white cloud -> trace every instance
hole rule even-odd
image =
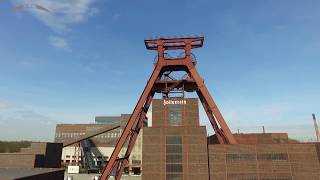
[[[2,109],[0,116],[0,140],[22,140],[45,141],[52,141],[54,138],[54,131],[56,124],[61,123],[61,122],[54,120],[47,116],[22,106],[17,105],[17,106],[10,108]]]
[[[29,4],[39,5],[49,10],[49,12],[41,10],[35,8],[31,8],[25,9],[32,13],[38,19],[52,29],[57,32],[63,32],[68,30],[68,25],[79,23],[85,21],[87,17],[92,16],[98,13],[100,11],[96,7],[92,7],[92,5],[95,0],[31,0],[14,0],[14,5]]]
[[[15,105],[15,104],[9,102],[1,101],[0,102],[0,110],[3,109],[8,109],[16,106]]]
[[[71,49],[68,44],[68,43],[64,38],[56,36],[50,36],[49,39],[49,44],[55,48],[60,49],[66,50],[67,51],[71,51]]]

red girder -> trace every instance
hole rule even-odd
[[[225,144],[236,144],[236,141],[222,115],[197,71],[190,55],[192,48],[202,47],[204,39],[203,37],[192,37],[188,38],[165,38],[146,40],[145,41],[146,48],[152,50],[157,50],[158,54],[158,60],[154,70],[144,89],[132,114],[129,119],[127,124],[106,166],[100,179],[105,180],[109,178],[112,172],[116,172],[115,179],[118,180],[121,178],[123,171],[129,161],[129,157],[140,130],[146,117],[146,114],[152,101],[154,94],[170,89],[183,87],[187,92],[197,92],[200,100],[217,136],[220,143]],[[189,79],[171,80],[160,80],[162,75],[166,71],[185,71],[188,75]],[[170,49],[185,49],[185,57],[183,58],[172,59],[168,60],[164,58],[164,51]],[[120,151],[128,140],[129,143],[125,155],[122,159],[118,157]]]

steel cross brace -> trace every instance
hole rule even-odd
[[[116,166],[115,164],[119,154],[122,148],[127,140],[132,134],[132,130],[135,124],[136,125],[143,126],[137,122],[137,118],[142,119],[141,121],[143,121],[145,117],[145,113],[146,113],[152,101],[152,100],[154,93],[152,90],[155,81],[161,77],[162,73],[161,71],[162,65],[161,63],[158,63],[155,68],[151,76],[146,85],[142,94],[140,97],[138,102],[132,114],[129,119],[127,124],[116,146],[108,162],[103,171],[103,173],[100,178],[102,180],[107,180],[110,176],[114,168],[116,168],[116,173],[118,173],[115,177],[120,178],[122,174],[119,170],[125,168],[123,167],[119,167],[120,164]],[[138,134],[137,132],[136,135],[132,136],[132,145],[133,147],[135,141]],[[130,154],[131,150],[128,148],[126,153]],[[127,163],[128,163],[128,161],[120,163],[123,164],[123,165]]]
[[[237,143],[232,134],[222,115],[197,71],[190,55],[192,48],[202,47],[203,41],[203,37],[194,37],[190,38],[183,38],[169,39],[163,38],[151,40],[145,40],[145,42],[147,49],[156,50],[158,51],[158,60],[154,70],[144,89],[132,114],[129,119],[127,124],[110,158],[108,163],[105,167],[102,175],[100,179],[104,180],[108,179],[113,171],[116,171],[115,178],[119,180],[125,167],[128,163],[128,159],[143,123],[148,109],[150,105],[155,91],[153,88],[156,81],[161,79],[163,73],[167,71],[185,71],[190,79],[193,79],[196,85],[192,91],[196,91],[203,106],[220,143],[225,144],[235,144]],[[185,49],[185,58],[180,58],[167,60],[164,56],[164,51],[170,49]],[[118,158],[118,155],[129,138],[129,143],[124,158]],[[184,42],[184,44],[178,44],[177,46],[176,42]],[[175,84],[177,87],[179,84]]]
[[[197,93],[202,104],[205,111],[212,126],[215,132],[219,142],[223,144],[226,144],[227,143],[223,137],[224,136],[221,131],[217,123],[216,124],[216,120],[212,113],[212,112],[208,106],[208,105],[201,93],[197,91]]]
[[[192,63],[191,59],[190,59],[186,61],[186,64],[188,68],[188,72],[197,85],[197,89],[196,91],[201,101],[209,119],[212,125],[215,130],[219,135],[216,137],[222,136],[222,139],[220,138],[219,142],[223,144],[225,143],[230,144],[236,144],[236,141],[224,119],[221,113],[213,99],[204,83],[204,82],[199,74],[196,69],[194,64]],[[217,121],[220,125],[221,129],[218,128]],[[190,58],[190,55],[189,57],[186,58]]]
[[[141,110],[138,122],[137,123],[135,128],[131,130],[130,138],[129,142],[124,158],[121,163],[120,166],[117,171],[115,176],[115,180],[120,180],[122,174],[124,170],[124,169],[129,162],[129,158],[132,151],[134,147],[135,143],[140,131],[143,126],[143,123],[146,118],[146,115],[151,104],[154,93],[153,93],[151,94],[150,94],[146,103],[143,109]]]

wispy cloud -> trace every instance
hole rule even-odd
[[[68,43],[64,38],[56,36],[49,36],[48,41],[49,39],[49,44],[55,48],[60,49],[62,49],[70,52],[71,50],[71,49],[68,44]]]
[[[0,120],[0,140],[22,140],[45,141],[52,141],[54,137],[54,129],[56,124],[61,122],[53,120],[47,116],[25,107],[17,105],[8,107],[5,103],[5,109],[1,109]]]
[[[92,7],[94,0],[31,0],[14,0],[14,5],[28,4],[33,3],[31,4],[39,5],[49,10],[47,11],[41,11],[35,8],[25,9],[32,13],[38,19],[56,32],[64,32],[70,29],[68,26],[73,24],[80,23],[84,21],[89,17],[94,15],[98,13],[99,9],[95,7]]]
[[[0,101],[0,110],[7,109],[9,109],[15,107],[15,104],[10,102],[2,101]]]

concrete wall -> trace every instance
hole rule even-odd
[[[26,177],[19,178],[13,179],[16,180],[64,180],[64,170],[61,170],[57,171],[51,172],[39,174]]]
[[[35,154],[17,153],[0,153],[0,168],[13,168],[17,167],[26,168],[34,168],[37,161],[37,157]],[[38,158],[41,158],[39,156],[38,154]],[[39,159],[38,160],[39,163]]]
[[[62,169],[42,168],[0,168],[0,180],[63,180],[64,178],[64,170]]]
[[[0,153],[0,167],[29,167],[56,168],[60,168],[61,166],[61,160],[62,144],[58,143],[32,143],[30,147],[28,148],[22,148],[20,153]]]

